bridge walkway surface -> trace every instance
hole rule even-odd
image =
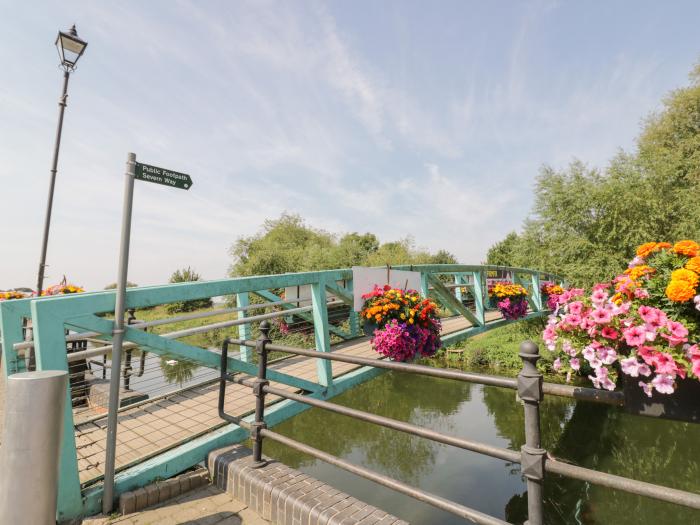
[[[120,411],[118,421],[116,456],[116,466],[118,470],[130,467],[228,424],[218,416],[218,379],[209,381]],[[83,422],[76,421],[75,431],[80,481],[83,487],[101,481],[104,471],[107,422],[106,415]],[[255,406],[255,398],[248,387],[231,383],[227,388],[224,408],[227,413],[236,416],[243,416],[253,413]],[[317,376],[316,359],[299,356],[284,359],[269,365],[271,369],[313,382]],[[368,337],[333,345],[331,351],[359,357],[377,358]],[[472,325],[462,316],[443,319],[443,335],[460,331]],[[360,367],[351,363],[333,362],[333,378],[344,375]],[[299,388],[272,382],[272,386],[292,392],[299,392]],[[502,319],[498,312],[487,312],[486,323]],[[268,395],[265,400],[270,404],[280,400],[278,396]]]

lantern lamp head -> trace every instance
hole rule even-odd
[[[87,46],[87,42],[79,38],[77,32],[75,25],[68,31],[59,31],[56,41],[56,45],[63,69],[67,71],[71,71],[75,70],[77,62],[84,52]]]

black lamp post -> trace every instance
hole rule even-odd
[[[48,198],[46,212],[37,284],[37,295],[40,295],[43,288],[44,275],[46,263],[46,257],[51,215],[61,136],[64,112],[67,102],[67,91],[69,76],[75,69],[77,62],[87,48],[87,43],[79,38],[74,24],[68,32],[60,31],[55,42],[61,62],[60,66],[64,71],[64,77],[62,94],[59,100],[59,116],[52,163]]]

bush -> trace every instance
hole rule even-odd
[[[117,283],[115,282],[111,283],[104,287],[104,290],[109,290],[116,289],[117,287]],[[129,288],[138,287],[138,285],[137,284],[127,280],[126,287]]]
[[[171,303],[166,306],[167,312],[171,314],[176,313],[190,312],[196,310],[207,308],[211,308],[214,304],[210,298]],[[194,282],[202,280],[200,275],[198,274],[188,266],[187,268],[176,270],[171,276],[169,282],[173,283]]]

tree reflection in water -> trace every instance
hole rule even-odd
[[[318,409],[311,409],[275,427],[279,432],[357,464],[361,464],[390,476],[517,524],[525,521],[527,514],[526,493],[519,466],[502,462]],[[581,466],[700,493],[700,426],[628,415],[612,407],[547,396],[541,410],[542,443],[555,457]],[[337,403],[471,439],[518,450],[524,442],[524,419],[522,406],[516,403],[515,391],[431,378],[388,373],[356,387],[332,400]],[[547,525],[575,525],[700,523],[694,511],[596,487],[577,481],[548,475],[545,481],[545,513]],[[340,471],[321,467],[320,462],[266,439],[265,453],[291,466],[317,473],[323,480],[416,524],[461,525],[462,520]]]
[[[627,477],[700,493],[700,465],[696,459],[700,453],[700,425],[628,415],[618,409],[594,403],[575,403],[569,400],[547,396],[541,408],[542,443],[555,457],[582,466]],[[696,511],[591,485],[578,481],[549,475],[545,481],[545,523],[549,525],[575,524],[600,525],[610,523],[649,523],[660,524],[700,522]],[[510,441],[510,448],[518,450],[524,442],[524,410],[507,410],[513,404],[513,393],[501,389],[487,388],[482,393],[500,435]],[[513,495],[506,508],[506,520],[513,523],[523,523],[527,517],[527,493]],[[519,473],[519,465],[513,470]]]
[[[170,384],[176,383],[182,388],[184,383],[192,379],[195,371],[199,368],[199,365],[193,362],[185,360],[179,360],[167,355],[160,356],[160,366],[165,380]]]
[[[284,433],[339,457],[347,457],[354,450],[361,450],[366,459],[368,466],[409,483],[417,483],[423,473],[433,470],[437,444],[405,433],[358,421],[345,416],[322,410],[322,424],[319,424],[319,412],[307,411],[286,422],[283,426]],[[416,380],[410,394],[403,396],[397,395],[397,391],[405,391],[405,379],[396,374],[387,373],[371,381],[371,388],[359,387],[333,398],[332,402],[403,421],[408,421],[430,428],[433,420],[455,413],[459,405],[470,398],[471,384],[448,381],[428,381]],[[289,449],[279,450],[276,446],[274,451],[284,455],[278,459],[293,467],[299,467],[313,463],[314,459]]]

